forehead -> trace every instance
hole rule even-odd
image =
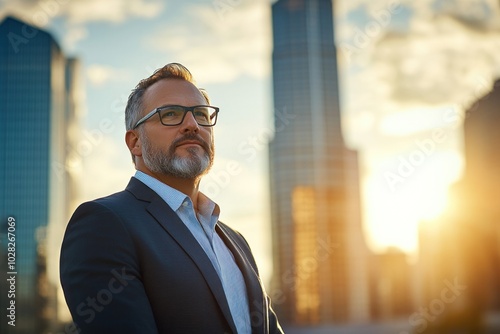
[[[148,112],[156,108],[164,105],[171,104],[186,106],[200,105],[207,104],[205,99],[197,87],[193,84],[182,79],[170,78],[168,79],[163,79],[150,86],[145,92],[143,96],[143,100],[144,112]]]

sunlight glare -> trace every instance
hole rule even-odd
[[[373,250],[378,251],[391,247],[396,247],[406,252],[415,252],[418,247],[418,229],[420,222],[438,218],[448,206],[448,187],[459,178],[460,172],[461,158],[457,155],[446,152],[439,152],[426,162],[426,166],[418,170],[394,191],[381,181],[375,177],[368,178],[365,189],[367,222],[366,227],[368,240]]]

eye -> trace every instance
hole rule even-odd
[[[200,118],[206,120],[208,120],[210,117],[208,113],[208,111],[204,110],[196,110],[194,113],[196,118]]]
[[[167,107],[161,110],[161,119],[170,118],[183,117],[181,116],[185,113],[184,112],[183,108],[172,106],[174,107]]]

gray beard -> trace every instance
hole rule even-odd
[[[180,157],[175,152],[176,147],[173,143],[165,154],[162,150],[152,146],[147,136],[142,136],[141,140],[144,148],[142,157],[144,162],[148,169],[155,173],[171,176],[178,178],[191,179],[199,178],[208,172],[213,164],[213,150],[210,153],[203,149],[204,154],[201,156],[197,155],[198,148],[187,148],[188,156],[186,157]]]

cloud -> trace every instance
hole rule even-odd
[[[161,27],[156,35],[147,38],[146,46],[164,53],[173,58],[178,59],[191,70],[199,82],[204,84],[210,82],[227,82],[241,75],[247,75],[251,77],[260,78],[267,76],[270,72],[269,62],[271,55],[270,7],[268,2],[262,0],[229,5],[234,2],[225,1],[226,7],[216,7],[216,2],[201,6],[188,6],[185,11],[185,15],[181,15],[177,21],[169,22],[165,27]]]
[[[66,33],[63,37],[63,43],[65,47],[67,50],[71,50],[75,48],[78,42],[84,39],[88,36],[88,32],[86,28],[84,26],[76,25],[78,26],[73,26],[68,29]]]
[[[432,34],[418,34],[405,38],[387,38],[379,43],[377,53],[372,60],[377,63],[393,64],[387,70],[386,77],[393,81],[391,97],[401,103],[416,103],[433,105],[445,102],[468,104],[479,97],[475,93],[479,85],[483,85],[484,80],[493,80],[495,68],[500,61],[497,51],[500,46],[500,35],[481,34],[466,29],[457,22],[448,18],[443,18],[434,24],[436,29]]]
[[[0,17],[11,14],[21,17],[29,23],[39,26],[44,26],[56,17],[66,17],[71,24],[80,24],[91,21],[114,22],[122,22],[128,18],[138,17],[149,18],[154,17],[160,14],[164,7],[164,2],[157,0],[109,0],[105,1],[95,0],[43,0],[39,1],[27,0],[5,0],[0,3]]]
[[[370,1],[362,0],[347,1],[336,1],[334,10],[335,16],[335,24],[336,40],[338,44],[345,42],[351,42],[356,36],[357,29],[363,31],[369,28],[371,43],[377,40],[385,33],[406,30],[408,18],[411,15],[414,8],[406,5],[400,1],[396,0],[374,0]],[[427,2],[430,0],[419,0],[420,7],[423,2]],[[378,31],[373,30],[372,28],[378,29]]]
[[[68,6],[64,6],[64,13],[72,23],[81,23],[93,21],[123,22],[128,18],[138,17],[141,18],[151,18],[160,14],[164,7],[164,3],[160,1],[134,0],[108,0],[104,1],[98,0],[68,0]]]
[[[373,22],[378,22],[373,15],[359,14],[360,8],[370,13],[389,8],[386,1],[362,2],[358,1],[351,5],[343,0],[344,11],[339,26],[337,40],[353,47],[347,60],[345,51],[340,46],[341,69],[345,100],[344,105],[350,141],[359,147],[376,145],[376,140],[367,140],[352,131],[363,127],[374,137],[384,135],[377,130],[385,127],[380,125],[394,119],[391,115],[404,113],[408,110],[425,109],[441,110],[445,106],[455,106],[462,111],[489,90],[493,81],[500,73],[500,7],[497,1],[484,0],[472,1],[452,1],[453,6],[447,5],[450,1],[426,0],[417,2],[409,1],[401,1],[398,11],[393,14],[385,25],[379,23],[380,29],[378,34],[369,34],[367,23],[351,22],[346,18],[352,12],[359,16],[373,17]],[[407,28],[394,33],[392,26],[404,14]],[[420,117],[430,119],[434,117],[429,113],[421,113]],[[401,116],[400,121],[412,122]],[[365,43],[356,45],[356,39]]]
[[[468,1],[460,0],[436,0],[433,5],[435,11],[442,15],[447,15],[456,19],[468,27],[480,30],[499,29],[500,27],[500,23],[498,20],[500,8],[500,4],[495,0],[466,0]]]
[[[164,2],[159,0],[107,0],[105,1],[97,0],[0,0],[0,20],[7,15],[13,15],[32,25],[43,28],[49,25],[55,18],[62,18],[66,27],[66,33],[62,40],[66,48],[74,49],[77,43],[87,37],[87,30],[85,24],[92,22],[107,22],[120,23],[131,18],[151,18],[160,15],[164,8]]]
[[[112,82],[120,82],[130,79],[130,74],[128,70],[124,69],[120,69],[114,68],[110,66],[97,64],[92,64],[86,67],[86,74],[88,79],[93,85],[97,86],[101,86],[107,83]]]
[[[450,126],[446,121],[447,117],[443,117],[444,111],[427,108],[423,109],[419,108],[415,108],[395,113],[392,113],[381,119],[379,126],[379,131],[384,134],[391,136],[401,136],[408,137],[415,133],[422,133],[436,128],[440,128]]]

